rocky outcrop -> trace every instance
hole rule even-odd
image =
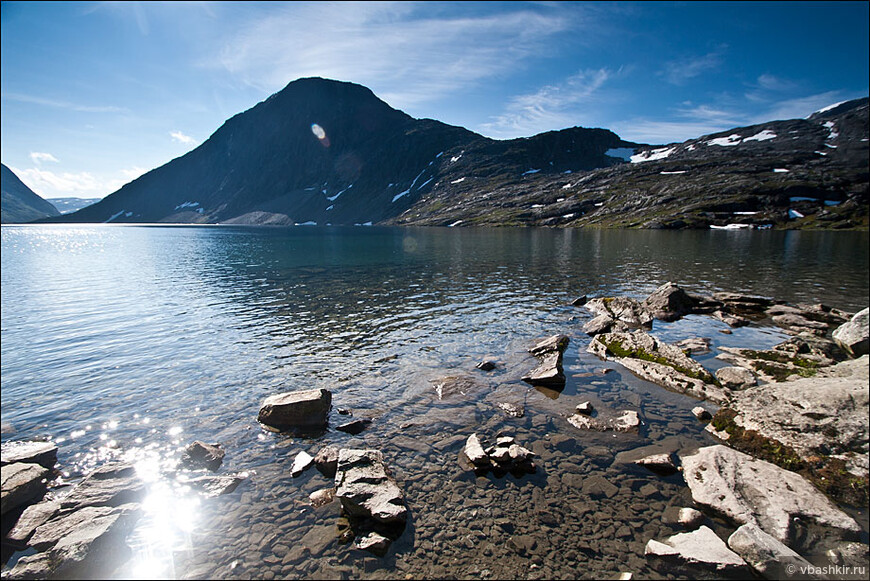
[[[859,357],[867,354],[870,349],[870,308],[866,308],[856,314],[847,322],[838,327],[833,333],[833,339],[845,350],[853,357]]]
[[[40,465],[48,469],[52,469],[57,461],[57,453],[58,449],[56,445],[50,442],[30,441],[12,441],[3,443],[0,447],[0,463],[3,467],[8,464],[19,463],[28,463]]]
[[[805,460],[821,456],[833,456],[841,458],[852,473],[858,476],[866,476],[870,467],[868,460],[868,439],[870,435],[870,422],[867,412],[870,401],[868,397],[868,365],[870,357],[865,355],[858,359],[843,362],[818,372],[814,377],[758,386],[735,393],[728,407],[736,412],[733,422],[745,430],[752,430],[765,437],[792,448]]]
[[[462,453],[476,470],[483,471],[490,469],[518,474],[534,473],[537,469],[533,461],[534,452],[518,444],[512,436],[497,436],[496,444],[485,449],[477,434],[473,434],[468,437]]]
[[[701,365],[686,355],[682,349],[662,342],[641,330],[629,333],[605,333],[594,337],[587,350],[603,359],[612,359],[630,370],[642,378],[674,391],[717,402],[727,401],[727,393],[716,384],[712,375]]]
[[[594,417],[585,411],[577,411],[572,415],[567,417],[567,421],[572,425],[578,429],[586,431],[607,432],[605,431],[628,432],[636,432],[639,428],[641,422],[637,412],[632,410],[624,410],[615,415],[614,412],[607,410]]]
[[[749,370],[764,380],[770,382],[784,381],[791,376],[810,376],[815,374],[818,369],[834,364],[838,349],[831,341],[803,333],[770,349],[760,350],[742,348],[720,347],[721,352],[716,358]]]
[[[339,499],[346,512],[353,517],[371,518],[380,523],[388,525],[404,524],[407,518],[407,508],[405,504],[403,492],[385,464],[382,453],[376,450],[342,449],[339,453],[335,478],[336,490],[335,496]]]
[[[860,534],[861,528],[854,520],[843,512],[801,476],[722,445],[702,448],[692,455],[681,455],[684,477],[690,488],[694,502],[724,516],[739,524],[754,524],[780,542],[798,551],[819,541],[819,535],[829,535],[835,538],[850,539]],[[810,530],[800,523],[812,523],[820,528]]]
[[[731,390],[740,390],[757,385],[757,380],[754,374],[744,367],[729,366],[718,369],[715,374],[717,380],[721,386]]]
[[[28,505],[39,501],[44,495],[46,491],[46,480],[50,474],[49,470],[37,464],[19,462],[2,466],[2,496],[0,496],[0,514],[5,514],[23,505]]]
[[[138,502],[143,498],[146,491],[144,483],[137,475],[134,467],[129,464],[117,462],[103,465],[95,470],[77,485],[73,489],[68,495],[60,499],[62,510],[75,510],[90,506],[118,506],[125,504]]]
[[[318,452],[314,459],[315,464],[317,468],[322,474],[328,478],[334,478],[336,473],[339,453],[339,449],[333,446],[326,446]]]
[[[606,297],[604,298],[595,298],[588,301],[585,306],[597,316],[605,316],[615,322],[621,323],[631,328],[652,329],[653,315],[644,303],[628,297]]]
[[[716,577],[735,578],[747,578],[751,573],[746,563],[735,553],[708,527],[702,526],[695,531],[677,534],[662,542],[651,540],[646,544],[645,553],[647,557],[682,569],[695,575],[713,573]]]
[[[282,393],[270,396],[265,399],[259,411],[258,421],[270,427],[280,429],[297,427],[310,428],[322,427],[326,425],[331,404],[331,391],[322,388],[317,389]]]

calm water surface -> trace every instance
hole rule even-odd
[[[669,280],[699,294],[724,290],[759,294],[793,302],[820,302],[853,312],[868,305],[868,234],[851,232],[601,231],[486,229],[2,226],[2,439],[50,438],[59,444],[59,463],[70,483],[110,457],[135,461],[152,486],[142,520],[130,540],[137,555],[118,577],[207,577],[230,578],[392,577],[557,578],[598,577],[624,571],[655,578],[642,556],[646,540],[679,532],[661,516],[692,501],[680,477],[658,478],[624,460],[639,447],[682,449],[712,443],[689,412],[698,402],[641,381],[586,353],[588,338],[580,330],[591,314],[569,304],[577,295],[642,297]],[[382,559],[335,541],[338,504],[311,509],[307,494],[331,484],[314,469],[293,480],[288,469],[299,450],[315,454],[325,445],[381,448],[405,491],[412,516],[406,531]],[[322,387],[332,390],[334,404],[375,422],[356,438],[332,429],[310,439],[264,432],[255,419],[262,399],[277,392]],[[249,477],[233,494],[204,500],[180,488],[167,475],[185,445],[195,439],[221,443],[228,452],[219,473],[245,473]],[[490,444],[502,430],[539,454],[536,475],[475,477],[456,462],[465,439],[474,431]],[[755,325],[723,335],[724,323],[693,315],[653,331],[669,341],[708,335],[715,346],[769,347],[788,337],[776,328]],[[573,338],[564,359],[568,384],[562,393],[529,388],[518,379],[537,363],[525,351],[534,338],[563,332]],[[586,398],[600,409],[638,409],[645,424],[639,434],[615,436],[577,432],[565,419]],[[478,384],[471,391],[439,399],[433,385],[440,377],[471,376]],[[502,393],[523,395],[527,411],[523,418],[506,417],[495,404]],[[581,487],[590,478],[604,478],[616,487],[613,495],[593,494]],[[474,369],[483,358],[500,362],[491,374]],[[700,359],[710,370],[721,365],[714,352]],[[331,427],[342,421],[333,409]]]

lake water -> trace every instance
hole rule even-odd
[[[585,352],[589,339],[581,330],[591,313],[569,304],[579,295],[643,297],[668,280],[699,294],[723,290],[758,294],[792,302],[820,302],[852,312],[868,305],[868,232],[598,231],[527,229],[455,229],[42,226],[2,226],[2,440],[49,438],[59,443],[59,465],[70,483],[112,457],[135,461],[151,481],[152,496],[130,542],[137,552],[119,577],[306,578],[466,577],[483,578],[600,578],[628,570],[640,577],[657,577],[642,555],[645,542],[681,531],[661,515],[692,502],[681,476],[660,478],[625,461],[636,448],[657,445],[684,449],[713,443],[689,411],[698,401],[663,390]],[[307,494],[332,484],[314,469],[292,479],[288,469],[299,450],[315,454],[325,445],[380,448],[404,490],[411,515],[406,530],[383,559],[335,541],[338,503],[312,509]],[[323,387],[333,391],[332,429],[315,438],[265,432],[255,419],[263,398],[278,392]],[[174,487],[165,474],[185,445],[196,439],[221,443],[227,454],[219,473],[246,473],[249,477],[234,493],[208,500]],[[488,444],[502,431],[538,453],[536,475],[476,476],[457,462],[466,437],[475,432]],[[691,316],[672,324],[656,323],[654,333],[669,341],[704,335],[713,339],[714,353],[698,359],[710,369],[724,365],[713,357],[718,346],[767,348],[788,337],[778,328],[755,324],[723,335],[726,325],[707,317]],[[572,337],[565,357],[566,389],[560,393],[530,388],[518,379],[538,362],[525,351],[535,339],[557,333]],[[565,419],[579,402],[589,399],[600,409],[635,409],[644,421],[640,434],[588,434],[573,428]],[[334,408],[346,408],[374,423],[357,437],[333,430],[343,419]],[[466,393],[438,397],[434,383],[446,376],[471,376],[477,384]],[[521,394],[526,404],[523,418],[508,417],[494,404],[501,393]],[[583,482],[603,478],[615,487],[613,495],[583,491]],[[488,374],[474,367],[485,358],[499,362]],[[709,523],[724,534],[728,523]]]

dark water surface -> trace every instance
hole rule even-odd
[[[699,294],[722,290],[759,294],[792,302],[820,302],[853,312],[868,305],[868,236],[867,232],[591,231],[528,229],[445,229],[50,226],[2,226],[2,440],[48,437],[59,443],[59,464],[71,483],[108,458],[133,460],[152,485],[143,519],[130,540],[137,556],[120,577],[304,578],[321,577],[599,578],[628,570],[640,577],[656,577],[642,556],[645,543],[680,531],[662,515],[692,502],[681,476],[661,478],[631,464],[631,450],[647,446],[684,449],[712,443],[690,411],[698,401],[665,391],[585,352],[589,339],[580,330],[591,314],[569,303],[579,295],[642,297],[669,280]],[[292,479],[288,469],[299,450],[315,454],[325,445],[380,448],[405,492],[411,516],[404,533],[383,559],[335,541],[338,504],[312,509],[307,494],[332,484],[314,469]],[[333,404],[375,421],[358,437],[333,430],[344,418],[332,412],[329,431],[315,439],[268,433],[255,421],[262,399],[277,392],[322,387],[333,391]],[[221,443],[228,453],[219,473],[246,473],[249,477],[233,494],[204,500],[161,476],[194,439]],[[456,461],[466,437],[475,432],[489,444],[503,431],[539,454],[537,474],[475,477]],[[669,341],[707,335],[715,346],[769,347],[788,337],[776,328],[755,325],[723,335],[724,323],[693,315],[673,324],[656,324],[654,333]],[[564,359],[568,385],[562,393],[529,388],[518,379],[538,362],[525,351],[534,339],[559,332],[573,338]],[[644,423],[639,434],[587,434],[566,423],[576,404],[588,399],[600,409],[637,409]],[[439,399],[433,384],[440,378],[459,375],[475,378],[477,387]],[[495,404],[498,393],[523,393],[527,410],[523,418],[507,417]],[[474,368],[484,358],[500,362],[490,374]],[[715,351],[700,360],[711,369],[721,365]],[[613,485],[602,492],[583,485],[602,479]],[[727,523],[708,523],[724,534]]]

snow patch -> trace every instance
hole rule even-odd
[[[660,175],[673,175],[682,174],[686,173],[687,170],[681,170],[677,171],[664,171],[660,172]]]
[[[107,219],[104,223],[108,223],[111,222],[119,217],[124,214],[125,214],[125,210],[121,210]]]
[[[594,203],[595,207],[602,207],[604,204],[604,202],[600,202],[598,203]]]
[[[734,146],[740,143],[742,139],[740,135],[736,134],[733,134],[725,137],[716,138],[706,142],[708,146],[712,145],[725,146]]]
[[[334,205],[331,205],[327,207],[325,211],[331,211],[334,207]]]
[[[811,116],[818,113],[823,113],[833,109],[841,105],[847,101],[841,101],[828,106],[821,109],[817,111],[810,115]]]
[[[299,223],[294,223],[294,226],[317,226],[317,222],[313,221],[305,221],[307,222]]]
[[[436,159],[441,157],[444,153],[443,151],[439,153],[435,156],[436,158]]]
[[[642,152],[638,154],[630,156],[630,163],[639,163],[658,160],[666,158],[676,151],[676,147],[670,148],[661,148]]]
[[[559,198],[555,201],[558,203],[564,202],[567,199],[565,198]]]
[[[448,225],[448,227],[454,227],[462,223],[464,221],[462,220],[458,220]]]
[[[819,151],[815,151],[815,153],[820,155],[822,156],[826,156],[827,154],[827,153]]]
[[[829,135],[827,139],[832,140],[838,137],[839,133],[835,129],[835,125],[832,121],[828,121],[823,124],[829,131]]]
[[[630,161],[636,150],[633,148],[611,148],[606,151],[604,155],[611,157],[622,159],[625,161]]]
[[[755,215],[759,213],[758,211],[737,211],[732,213],[735,215]]]
[[[459,178],[450,182],[452,184],[457,184],[462,182],[465,181],[466,178],[464,177],[460,177],[462,178]]]
[[[790,208],[788,214],[791,219],[801,218],[805,217],[803,214],[798,211],[791,209]]]
[[[785,168],[775,168],[774,170],[773,168],[773,173],[789,173],[789,170]]]
[[[340,191],[336,194],[333,196],[327,197],[326,199],[332,202],[334,201],[341,195],[345,192],[353,187],[353,183],[346,188]],[[324,191],[324,195],[326,193],[325,189]]]
[[[774,132],[766,129],[758,133],[743,140],[744,142],[751,141],[764,141],[776,138],[777,136]]]
[[[572,218],[577,214],[573,213],[568,213],[570,214],[563,215],[562,218],[565,219],[570,219]]]
[[[540,169],[530,169],[520,174],[523,175],[527,175],[537,173],[541,171]]]
[[[371,226],[374,224],[370,221],[363,223],[355,223],[354,226]]]
[[[462,156],[464,154],[458,154],[460,155],[451,157],[450,162],[450,163],[454,163],[459,160]]]
[[[724,226],[710,225],[710,229],[727,230],[750,229],[754,227],[749,224],[739,224],[733,223]]]
[[[534,204],[530,207],[533,208],[541,208],[545,206],[542,204]]]
[[[185,202],[183,203],[178,205],[173,209],[177,210],[190,207],[191,208],[193,208],[198,206],[201,204],[198,202]]]

